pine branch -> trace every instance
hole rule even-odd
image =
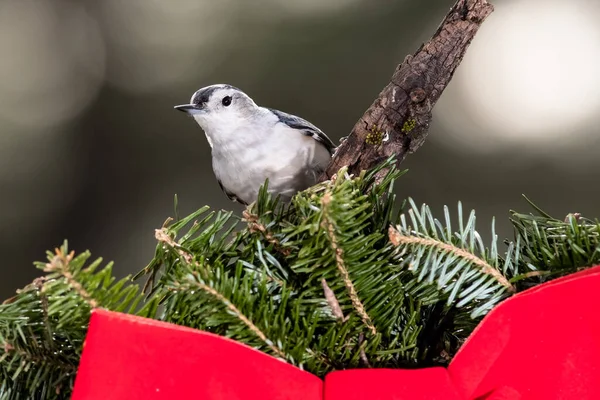
[[[510,292],[515,292],[515,288],[510,283],[499,271],[495,269],[484,260],[479,258],[475,255],[461,248],[434,239],[414,237],[402,235],[399,231],[392,227],[390,227],[389,232],[390,241],[396,246],[407,245],[415,245],[419,247],[436,248],[438,251],[447,253],[449,255],[453,255],[459,258],[466,260],[470,263],[479,267],[483,273],[491,276],[495,279]]]
[[[187,274],[186,281],[182,283],[178,281],[172,281],[168,287],[169,291],[173,293],[188,292],[192,292],[198,289],[212,296],[221,303],[271,349],[274,354],[284,359],[287,357],[280,349],[273,345],[273,341],[268,339],[264,333],[226,297],[228,296],[203,282],[211,275],[208,271],[212,269],[209,265],[202,265],[196,261],[193,255],[182,249],[182,246],[175,242],[169,235],[167,230],[165,228],[156,230],[156,237],[158,241],[163,243],[175,251],[181,258],[181,260],[192,270]]]
[[[428,207],[424,205],[420,210],[410,198],[410,208],[406,214],[402,215],[400,224],[395,228],[389,228],[389,237],[392,244],[398,248],[398,260],[418,276],[418,282],[424,282],[425,286],[415,286],[414,293],[430,293],[429,301],[434,302],[443,299],[450,305],[472,308],[471,317],[476,318],[485,314],[496,304],[516,290],[509,281],[518,269],[518,262],[514,255],[514,245],[510,243],[505,261],[499,256],[497,248],[497,237],[494,232],[494,238],[490,249],[485,248],[480,236],[475,229],[475,213],[471,213],[466,226],[463,226],[462,208],[459,202],[459,232],[452,232],[450,216],[447,207],[444,208],[445,216],[444,224],[434,218]],[[438,291],[430,292],[432,283],[436,286]]]
[[[388,263],[390,250],[382,227],[386,226],[391,218],[394,200],[392,193],[393,182],[401,173],[391,168],[391,173],[384,178],[385,186],[373,185],[377,169],[353,178],[341,172],[336,181],[312,188],[296,197],[289,208],[280,213],[273,212],[276,203],[263,191],[258,202],[250,206],[245,215],[246,228],[236,231],[229,243],[220,245],[215,249],[209,245],[214,237],[223,237],[209,222],[204,226],[214,234],[209,236],[197,228],[197,218],[208,220],[219,213],[205,217],[206,210],[184,219],[190,228],[186,234],[181,222],[159,229],[156,257],[150,264],[161,278],[153,284],[156,294],[164,298],[165,312],[161,319],[221,334],[281,357],[268,343],[273,343],[284,355],[286,360],[320,375],[332,370],[349,366],[372,365],[401,365],[407,356],[414,360],[419,328],[418,305],[407,315],[401,307],[395,308],[390,305],[407,303],[402,288],[392,288],[373,297],[372,289],[389,280],[401,285],[398,268]],[[362,330],[370,331],[354,307],[352,296],[360,296],[361,292],[369,294],[363,305],[365,311],[373,304],[382,313],[372,326],[381,325],[385,338],[378,334],[366,341]],[[191,279],[213,290],[212,295],[205,290],[181,289],[181,284]],[[267,338],[267,342],[251,328],[248,321]],[[328,192],[331,198],[325,207],[322,199]],[[340,276],[340,266],[345,270],[346,282]],[[355,285],[354,291],[348,291],[348,280]],[[235,313],[223,303],[223,299],[235,308]],[[218,222],[219,229],[225,229],[225,225]],[[382,168],[390,168],[392,160]],[[235,316],[243,315],[245,320]]]
[[[148,317],[155,317],[157,302],[151,299],[143,307],[139,307],[142,297],[138,295],[136,286],[125,286],[130,279],[115,281],[110,264],[99,271],[100,259],[85,267],[90,254],[86,252],[77,256],[68,252],[66,244],[54,253],[48,253],[48,262],[35,264],[48,274],[37,279],[0,306],[0,397],[4,399],[58,399],[68,397],[72,387],[85,335],[91,309],[97,307],[104,307],[114,310],[133,313]]]
[[[70,287],[85,301],[90,308],[94,308],[98,307],[98,302],[94,299],[91,296],[84,288],[82,284],[76,280],[70,269],[70,264],[73,259],[75,253],[72,250],[69,254],[65,254],[62,249],[57,248],[55,251],[56,255],[45,265],[43,271],[46,272],[56,273],[62,276]],[[48,302],[44,295],[45,302]]]
[[[278,348],[273,345],[273,341],[268,339],[264,333],[229,300],[221,293],[209,286],[198,281],[199,277],[198,274],[193,274],[194,280],[185,284],[174,283],[172,291],[192,291],[196,289],[199,289],[213,296],[225,306],[230,311],[257,336],[273,351],[273,353],[284,359],[286,358],[286,355]]]
[[[583,268],[589,267],[600,263],[600,223],[583,217],[577,213],[567,215],[564,219],[553,218],[527,199],[532,206],[536,210],[536,214],[524,214],[511,211],[511,221],[515,230],[515,234],[522,244],[519,249],[522,254],[522,260],[529,270],[515,278],[524,288],[543,282],[549,279],[575,272]]]
[[[323,207],[323,220],[322,224],[324,229],[327,233],[332,248],[335,254],[336,265],[339,272],[345,285],[354,308],[364,323],[369,329],[373,335],[377,335],[377,330],[373,325],[371,319],[365,310],[364,306],[360,300],[353,284],[349,276],[349,274],[344,262],[344,254],[343,249],[339,246],[335,231],[335,228],[330,216],[331,193],[327,191],[320,201]]]
[[[393,368],[446,365],[486,312],[516,291],[600,262],[600,224],[575,214],[558,221],[537,208],[538,215],[511,213],[517,239],[500,255],[496,233],[487,249],[475,227],[475,215],[472,211],[465,224],[459,202],[457,231],[453,231],[447,207],[442,221],[435,219],[426,205],[419,209],[411,199],[404,213],[396,213],[394,183],[402,173],[395,169],[405,156],[419,148],[427,135],[432,110],[478,29],[493,8],[484,0],[458,0],[430,41],[400,65],[388,85],[355,126],[349,137],[340,145],[325,175],[332,178],[296,195],[288,206],[269,196],[268,183],[261,189],[258,201],[247,208],[241,220],[230,212],[211,212],[207,206],[180,220],[175,197],[175,220],[169,218],[155,233],[157,244],[154,258],[136,277],[147,276],[144,299],[128,278],[116,282],[110,264],[98,271],[101,259],[84,268],[90,253],[75,256],[64,247],[37,266],[47,273],[0,306],[0,399],[50,399],[67,397],[72,387],[91,309],[97,307],[145,316],[212,332],[242,342],[321,376],[333,370],[364,367]],[[156,312],[161,299],[161,314]]]
[[[481,319],[495,305],[518,290],[589,265],[598,258],[600,232],[598,224],[571,214],[564,222],[543,214],[536,216],[512,213],[517,237],[501,254],[495,233],[488,249],[475,229],[475,215],[472,211],[465,223],[459,203],[457,229],[452,228],[447,207],[442,220],[436,220],[427,206],[419,208],[409,199],[401,214],[395,210],[394,182],[402,173],[396,170],[394,158],[377,167],[354,177],[341,169],[334,180],[325,182],[295,196],[290,205],[282,208],[264,187],[257,202],[248,207],[242,219],[225,212],[212,212],[206,207],[182,219],[169,220],[155,232],[157,245],[154,258],[140,274],[149,277],[146,302],[128,280],[115,281],[110,264],[99,270],[101,259],[84,268],[90,253],[74,256],[65,247],[37,265],[47,273],[0,307],[0,398],[62,398],[70,393],[91,308],[98,307],[137,314],[212,332],[246,344],[320,376],[334,370],[353,368],[401,368],[446,365]],[[157,315],[157,299],[161,299],[162,311]]]

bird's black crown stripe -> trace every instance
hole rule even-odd
[[[240,91],[239,89],[231,85],[213,85],[215,86],[210,86],[204,89],[198,90],[194,95],[192,100],[192,104],[199,105],[208,102],[211,96],[216,90],[225,89],[232,89]]]

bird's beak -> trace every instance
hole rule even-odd
[[[203,110],[205,109],[198,105],[194,104],[186,104],[182,105],[178,105],[174,107],[177,110],[184,112],[188,114],[194,114],[199,113],[205,111]]]

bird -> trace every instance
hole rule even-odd
[[[271,108],[259,106],[246,94],[238,88],[228,84],[215,84],[198,89],[192,96],[189,104],[178,105],[173,108],[190,115],[203,130],[211,150],[213,172],[221,189],[229,199],[247,206],[256,201],[261,187],[268,180],[268,190],[272,196],[278,196],[282,202],[289,203],[295,194],[317,183],[318,176],[326,169],[335,150],[335,145],[329,137],[313,124],[300,117]]]

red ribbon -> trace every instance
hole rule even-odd
[[[100,310],[93,311],[72,399],[77,400],[133,399],[272,400],[497,400],[557,399],[566,400],[600,399],[600,266],[553,281],[516,295],[502,303],[489,313],[457,354],[448,368],[431,368],[416,370],[370,369],[340,371],[329,374],[323,381],[312,375],[234,341],[204,332],[156,321]]]

